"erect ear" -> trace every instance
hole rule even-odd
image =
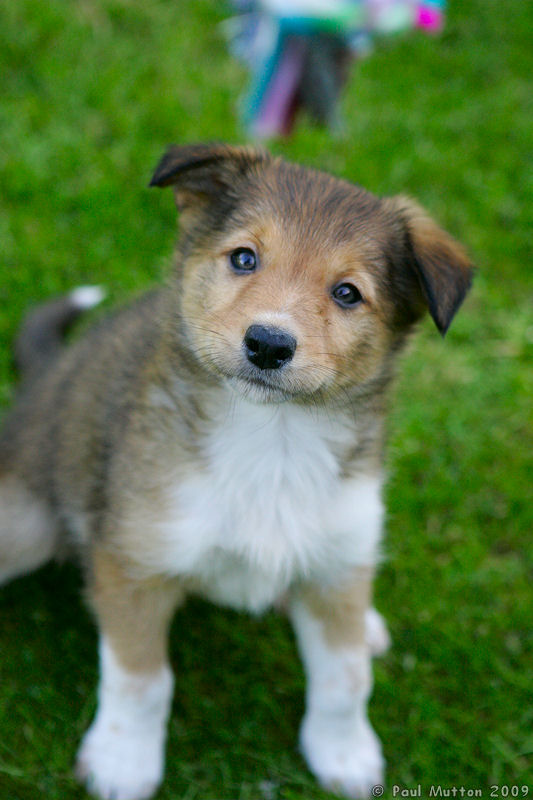
[[[417,203],[408,197],[398,196],[388,199],[400,217],[405,229],[408,263],[415,274],[424,300],[439,331],[444,335],[470,287],[473,274],[473,267],[462,246],[438,226]]]
[[[251,167],[259,162],[267,160],[269,156],[267,152],[257,148],[219,144],[197,144],[180,146],[172,145],[162,157],[152,177],[149,186],[163,187],[173,185],[178,208],[182,209],[198,203],[217,198],[224,194],[230,195],[239,177],[243,177]]]

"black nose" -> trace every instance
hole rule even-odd
[[[245,333],[244,340],[246,355],[249,361],[260,369],[278,369],[293,358],[297,343],[295,338],[281,329],[259,325],[251,325]]]

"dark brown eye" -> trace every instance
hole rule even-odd
[[[257,257],[252,249],[243,247],[235,250],[230,254],[230,262],[234,271],[238,273],[246,273],[253,272],[257,267]]]
[[[363,297],[357,288],[353,285],[349,283],[341,283],[334,287],[331,292],[331,296],[339,306],[346,308],[355,306],[363,301]]]

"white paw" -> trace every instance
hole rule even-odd
[[[162,780],[164,765],[163,743],[156,737],[149,737],[122,730],[116,726],[102,725],[96,721],[86,733],[78,754],[76,773],[79,780],[85,784],[89,793],[103,800],[146,800],[154,794]]]
[[[366,641],[373,656],[379,656],[386,652],[389,648],[391,643],[391,639],[384,619],[380,613],[374,608],[370,606],[365,613],[365,623]]]
[[[379,740],[366,720],[359,724],[357,734],[340,735],[340,729],[335,736],[327,732],[328,725],[306,716],[303,723],[301,733],[301,749],[310,769],[324,788],[329,791],[351,798],[370,798],[374,786],[383,785],[384,773],[384,763]]]

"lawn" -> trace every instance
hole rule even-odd
[[[406,192],[418,198],[469,250],[479,269],[473,290],[444,341],[427,319],[402,362],[389,422],[386,548],[376,587],[376,604],[389,620],[394,648],[376,664],[371,717],[382,739],[388,766],[388,796],[394,784],[427,792],[432,784],[479,789],[490,798],[490,785],[533,786],[532,580],[533,576],[533,283],[531,278],[533,183],[533,3],[452,0],[445,31],[437,40],[417,34],[385,40],[353,75],[343,100],[347,134],[340,140],[302,123],[289,141],[274,143],[275,152],[351,179],[380,194]],[[217,0],[5,0],[0,6],[0,243],[0,405],[8,406],[15,386],[9,345],[26,306],[80,284],[97,283],[108,287],[107,308],[150,285],[166,273],[175,233],[175,214],[170,193],[146,189],[152,169],[167,143],[215,139],[246,141],[234,112],[247,79],[244,70],[230,57],[216,27],[227,11]],[[273,613],[257,620],[194,601],[175,620],[171,650],[177,685],[169,737],[167,779],[158,797],[168,800],[327,800],[306,770],[294,744],[303,704],[303,676],[288,623]],[[0,800],[70,800],[84,796],[71,775],[79,738],[94,714],[97,673],[95,629],[80,597],[80,577],[73,566],[51,566],[0,591]]]

